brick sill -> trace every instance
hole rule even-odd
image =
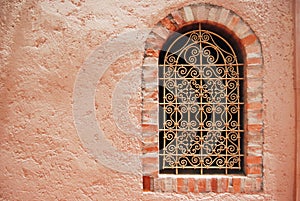
[[[255,193],[262,192],[263,188],[262,177],[251,177],[243,175],[187,175],[176,175],[162,174],[158,174],[157,177],[147,176],[143,177],[144,188],[144,192],[164,192],[187,193],[209,193],[207,192],[223,193],[227,192],[232,193]]]

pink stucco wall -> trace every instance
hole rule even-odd
[[[1,1],[0,13],[1,31],[1,61],[0,88],[1,92],[0,107],[1,142],[0,167],[0,199],[5,200],[183,200],[194,200],[269,200],[288,201],[294,199],[295,188],[295,92],[293,87],[294,59],[294,1],[280,0],[257,1],[253,0],[217,0],[189,1],[185,0],[155,1],[130,0],[126,1],[98,1],[94,0],[70,1]],[[261,42],[264,60],[264,83],[263,87],[264,113],[264,191],[257,194],[228,194],[207,193],[201,194],[143,193],[141,164],[138,156],[141,152],[140,126],[141,84],[141,69],[145,36],[134,33],[138,30],[147,30],[172,11],[193,3],[209,3],[222,6],[237,13],[255,32]],[[124,32],[136,36],[138,40],[135,51],[126,55],[126,36],[120,42],[120,46],[114,46],[113,37],[118,41]],[[94,77],[84,77],[87,67],[95,67]],[[89,108],[90,104],[95,105],[95,112]],[[83,99],[94,94],[93,99]],[[121,55],[118,50],[125,50]],[[77,77],[82,76],[82,81]]]
[[[295,60],[295,81],[296,101],[296,105],[297,109],[295,110],[296,112],[296,138],[297,136],[296,144],[297,142],[296,149],[296,160],[297,158],[296,167],[296,177],[295,186],[296,184],[295,192],[296,200],[300,200],[300,2],[296,0],[295,3],[295,32],[295,43],[296,41],[295,52],[296,57]]]

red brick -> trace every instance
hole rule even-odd
[[[216,178],[212,178],[211,181],[211,191],[213,192],[217,192],[218,188],[217,178],[216,180]]]
[[[161,24],[169,30],[174,31],[176,30],[176,26],[174,24],[170,19],[166,17],[167,18],[165,18],[161,20]]]
[[[179,25],[181,25],[185,23],[185,22],[180,12],[179,11],[175,11],[171,13],[172,16],[175,22]]]
[[[152,178],[157,179],[158,177],[159,171],[157,169],[155,165],[155,170],[149,173],[151,174],[149,174]]]
[[[247,60],[247,64],[250,65],[255,65],[253,64],[261,65],[262,63],[262,58],[248,58]]]
[[[191,178],[189,178],[188,181],[188,191],[191,192],[195,192],[195,179]]]
[[[151,49],[150,48],[146,50],[146,55],[149,57],[158,57],[159,56],[159,52],[161,51],[157,50]]]
[[[177,192],[179,192],[179,193],[184,191],[184,179],[182,178],[177,178]]]
[[[152,108],[154,109],[150,110],[145,110],[141,111],[143,112],[143,122],[141,123],[150,125],[157,124],[157,115],[158,117],[157,109]]]
[[[219,189],[218,192],[228,192],[228,185],[229,181],[228,183],[228,178],[221,178],[221,185],[219,185]]]
[[[144,157],[146,158],[142,158],[142,163],[145,164],[157,164],[158,162],[158,158],[156,157]]]
[[[156,91],[152,91],[150,92],[144,92],[143,96],[145,100],[150,100],[154,101],[158,100],[158,92]]]
[[[246,159],[247,164],[262,164],[262,157],[260,156],[247,156]]]
[[[143,110],[157,110],[157,106],[158,108],[157,103],[156,101],[146,102],[144,100],[143,106]]]
[[[258,132],[262,131],[262,125],[260,124],[252,124],[247,126],[249,132],[250,131],[260,131]]]
[[[240,18],[235,16],[233,17],[232,18],[228,25],[228,28],[232,29],[237,25],[240,20]]]
[[[198,182],[198,191],[201,192],[199,193],[206,192],[206,179],[199,179]]]
[[[152,77],[148,76],[144,76],[143,79],[144,82],[147,83],[156,83],[157,81],[157,76],[150,76]]]
[[[259,166],[255,166],[247,167],[247,174],[250,175],[261,175],[262,173],[262,169],[260,165]]]
[[[262,150],[261,146],[256,146],[258,145],[254,146],[249,146],[248,144],[247,151],[249,156],[261,156],[262,154]]]
[[[235,32],[238,37],[241,38],[246,37],[244,36],[248,34],[251,33],[250,27],[246,24],[245,23],[242,19],[236,28],[235,31]]]
[[[263,109],[263,104],[260,102],[251,102],[253,103],[248,103],[246,106],[247,110],[259,110]]]
[[[262,191],[263,189],[262,190],[263,185],[263,181],[262,178],[256,178],[256,191],[259,192],[257,191]]]
[[[262,113],[261,111],[257,111],[251,110],[252,111],[248,111],[248,123],[251,124],[258,124],[263,121],[262,118]]]
[[[262,92],[260,91],[252,91],[249,89],[247,89],[247,100],[250,102],[256,102],[263,101],[262,94]]]
[[[220,15],[218,21],[219,23],[224,24],[226,21],[230,12],[229,10],[222,8],[224,9],[221,9]]]
[[[142,124],[142,132],[158,132],[158,126],[156,125],[146,124]]]
[[[232,181],[233,185],[233,189],[234,193],[240,193],[241,191],[241,179],[239,178],[233,178]]]
[[[166,192],[166,178],[161,178],[159,179],[160,183],[160,191],[165,192]]]
[[[207,20],[208,16],[208,12],[209,12],[208,6],[192,6],[192,8],[195,20]]]
[[[262,87],[263,83],[261,79],[248,79],[248,85],[247,87],[255,91],[258,91],[258,89],[262,89]]]
[[[262,147],[263,141],[263,139],[261,133],[257,133],[257,131],[248,131],[247,140],[250,144],[252,146],[258,147]]]
[[[154,190],[155,192],[159,192],[163,190],[164,189],[163,185],[164,187],[164,180],[160,178],[158,178],[154,180]]]
[[[255,191],[256,183],[255,179],[251,178],[246,178],[244,184],[244,192],[247,193],[251,193]]]
[[[261,68],[256,65],[257,66],[253,65],[253,66],[248,65],[247,68],[247,78],[251,78],[262,79],[263,75],[263,71],[262,68]]]
[[[143,149],[143,153],[148,153],[157,152],[158,150],[158,146],[157,145],[153,145],[151,146],[144,146]]]
[[[173,186],[175,186],[173,181],[174,179],[175,178],[170,178],[171,177],[167,178],[163,178],[163,183],[165,183],[161,186],[163,187],[162,191],[165,192],[173,192],[177,190],[173,188],[175,187]]]
[[[158,134],[156,133],[152,135],[146,135],[144,132],[143,140],[144,144],[146,144],[157,143],[158,141]]]
[[[252,35],[249,35],[246,37],[242,39],[242,44],[243,42],[244,46],[248,46],[254,43],[257,39],[257,38],[254,34],[250,34]]]
[[[146,191],[151,191],[151,177],[149,176],[143,176],[143,190]]]
[[[184,16],[184,20],[187,22],[194,21],[194,17],[193,12],[190,6],[187,6],[183,8],[184,15],[182,16]]]
[[[208,15],[208,20],[213,21],[218,21],[216,19],[220,18],[219,17],[220,12],[217,11],[219,10],[215,7],[212,7],[209,12]]]

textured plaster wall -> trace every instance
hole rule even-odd
[[[1,60],[0,88],[1,92],[0,107],[1,142],[0,167],[0,200],[184,200],[188,198],[192,200],[269,200],[293,200],[294,184],[295,144],[295,95],[293,89],[293,1],[281,0],[232,0],[192,1],[182,0],[158,1],[122,0],[106,1],[87,0],[77,1],[8,1],[2,0],[0,4],[1,42],[0,52]],[[125,53],[116,58],[113,53],[122,47],[105,48],[107,43],[113,38],[117,38],[121,33],[150,28],[172,11],[189,4],[205,2],[221,6],[234,11],[249,24],[261,41],[264,58],[264,117],[265,121],[264,132],[264,192],[256,195],[238,194],[217,194],[213,193],[197,194],[143,193],[141,165],[128,159],[128,163],[119,164],[123,157],[118,158],[109,163],[100,155],[113,156],[112,150],[134,156],[139,155],[141,144],[139,134],[141,94],[140,89],[140,68],[143,56],[143,47],[129,54]],[[90,111],[82,114],[83,118],[94,115],[108,145],[114,148],[105,153],[98,147],[96,152],[91,151],[89,144],[104,146],[100,137],[84,139],[84,133],[78,134],[78,127],[84,124],[73,114],[78,115],[74,109],[82,104],[83,109],[86,103],[75,100],[76,80],[85,67],[93,65],[100,66],[108,59],[113,62],[99,69],[104,70],[99,75],[98,84],[94,85],[95,96],[94,103],[96,112]],[[126,166],[134,171],[124,171]],[[84,91],[84,84],[78,86]],[[87,132],[92,129],[86,128]]]

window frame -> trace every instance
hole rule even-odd
[[[142,72],[142,133],[143,153],[141,157],[143,170],[143,183],[144,191],[185,193],[190,192],[195,192],[199,193],[208,192],[215,192],[220,193],[225,192],[244,193],[263,192],[263,161],[262,157],[263,151],[263,90],[263,58],[260,41],[248,24],[239,16],[234,12],[223,7],[207,4],[194,4],[179,9],[172,12],[156,24],[150,33],[146,41]],[[158,60],[159,52],[167,39],[173,32],[184,26],[194,23],[198,23],[203,21],[207,21],[216,26],[225,27],[236,36],[245,53],[244,65],[245,71],[244,95],[245,99],[245,138],[244,136],[245,156],[244,161],[245,175],[179,175],[159,174],[158,137],[158,86],[157,82],[158,78]]]

